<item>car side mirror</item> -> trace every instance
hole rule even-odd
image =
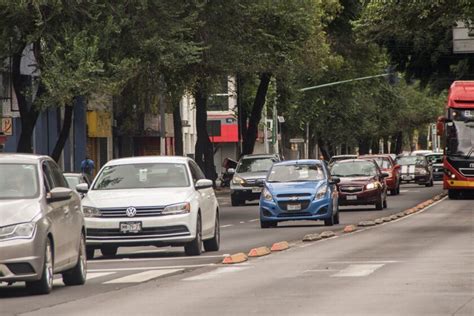
[[[389,174],[385,172],[383,172],[382,174],[381,172],[381,177],[384,178],[390,177],[389,176]]]
[[[333,185],[336,184],[340,183],[341,179],[338,177],[333,176],[329,181],[329,184]]]
[[[49,202],[53,202],[67,200],[71,198],[72,196],[72,192],[73,192],[70,188],[56,187],[58,188],[54,188],[49,192],[47,194],[47,201]]]
[[[227,171],[228,174],[233,174],[231,175],[235,174],[235,169],[233,168],[229,168]]]
[[[213,181],[208,179],[199,179],[195,184],[195,189],[199,190],[200,189],[212,188],[213,186]]]
[[[82,183],[77,185],[76,186],[76,190],[78,193],[85,194],[87,193],[89,189],[89,185],[86,183]]]

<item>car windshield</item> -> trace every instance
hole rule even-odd
[[[29,199],[37,197],[39,195],[38,174],[36,165],[32,164],[18,164],[0,164],[0,199]]]
[[[323,170],[321,166],[313,164],[309,165],[296,164],[294,165],[277,165],[272,168],[268,177],[267,182],[295,182],[316,181],[325,179],[325,175]]]
[[[443,156],[441,155],[428,155],[425,157],[429,160],[428,161],[434,164],[438,164],[443,163]]]
[[[165,163],[147,163],[145,164],[129,164],[108,166],[103,169],[98,176],[97,180],[94,185],[93,190],[135,189],[154,188],[163,188],[188,187],[190,184],[185,164]]]
[[[79,183],[80,185],[80,177],[76,176],[65,176],[66,179],[69,187],[70,188],[75,190],[76,187]]]
[[[272,166],[275,161],[274,159],[268,158],[245,158],[240,161],[236,171],[237,173],[254,172],[267,172]]]
[[[333,176],[342,177],[348,177],[369,176],[373,176],[377,175],[377,169],[375,163],[368,161],[351,161],[349,162],[337,162],[331,167],[331,172]]]
[[[402,166],[405,165],[424,165],[425,163],[425,158],[422,156],[405,156],[397,159],[397,163]]]
[[[364,158],[367,159],[371,159],[375,161],[379,167],[379,168],[384,169],[390,169],[392,166],[390,160],[386,158],[382,157],[372,157],[370,158]]]

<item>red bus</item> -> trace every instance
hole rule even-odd
[[[443,136],[444,144],[444,172],[443,183],[444,189],[448,189],[449,198],[454,199],[459,197],[463,191],[470,192],[474,192],[474,97],[474,81],[455,81],[450,87],[446,109],[446,117],[441,117],[438,121],[438,133]]]

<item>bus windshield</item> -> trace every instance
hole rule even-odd
[[[447,124],[447,151],[448,155],[461,156],[469,158],[473,154],[474,142],[474,122],[466,121],[457,121],[455,120]]]

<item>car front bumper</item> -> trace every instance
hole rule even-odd
[[[188,214],[156,216],[152,217],[116,217],[112,218],[90,217],[86,218],[87,239],[86,243],[88,247],[99,247],[102,245],[127,246],[150,245],[162,246],[163,245],[182,245],[195,239],[196,234],[197,212],[192,212]],[[119,224],[128,222],[141,222],[142,231],[138,233],[121,233]]]
[[[270,221],[277,222],[281,221],[304,220],[322,220],[327,219],[333,216],[332,211],[333,206],[330,198],[325,198],[317,200],[307,200],[307,207],[302,207],[302,210],[292,211],[285,210],[285,205],[295,203],[297,202],[285,200],[269,201],[261,198],[259,203],[260,215],[260,219],[263,221]],[[303,201],[299,201],[303,205]]]
[[[16,239],[4,241],[0,241],[0,282],[34,281],[40,279],[44,261],[44,257],[45,241],[42,234],[39,234],[37,230],[32,239]]]

